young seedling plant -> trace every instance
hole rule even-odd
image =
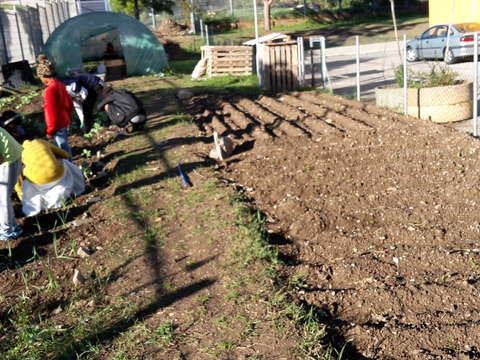
[[[87,158],[90,158],[92,156],[91,151],[92,150],[84,149],[83,148],[82,155],[83,156]]]

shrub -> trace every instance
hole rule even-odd
[[[418,88],[437,87],[454,85],[457,83],[456,78],[459,74],[452,70],[449,66],[442,63],[429,63],[430,71],[409,71],[408,75],[407,84],[407,88]],[[399,87],[403,87],[404,83],[404,72],[403,65],[398,65],[394,70],[395,81]]]

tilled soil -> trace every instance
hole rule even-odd
[[[339,343],[352,339],[351,345],[357,349],[358,359],[472,359],[480,357],[479,312],[479,214],[480,204],[478,179],[479,141],[468,134],[442,125],[403,116],[374,106],[315,92],[303,92],[275,96],[245,97],[210,95],[199,96],[184,104],[195,116],[199,136],[211,136],[213,131],[231,136],[236,145],[233,156],[219,165],[223,176],[237,183],[264,214],[271,242],[277,244],[285,265],[285,275],[297,280],[297,301],[314,307],[333,338]],[[207,154],[212,143],[195,146]]]

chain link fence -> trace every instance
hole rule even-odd
[[[353,39],[342,39],[343,42],[356,44],[348,46],[328,46],[328,39],[324,39],[325,47],[321,47],[322,37],[314,37],[298,40],[304,42],[305,50],[303,63],[305,75],[299,83],[329,90],[334,94],[368,103],[374,103],[382,107],[419,118],[428,119],[440,123],[471,119],[475,116],[478,99],[478,73],[479,69],[478,58],[473,57],[461,59],[455,64],[447,64],[441,59],[423,59],[413,62],[406,61],[406,44],[410,39],[405,35],[401,40],[389,39],[384,42],[371,44],[371,39],[364,37]]]
[[[176,3],[173,9],[175,20],[179,20],[183,18],[186,7],[200,14],[204,17],[212,17],[229,19],[234,20],[252,20],[254,16],[254,6],[255,2],[251,0],[184,0]],[[270,7],[271,16],[273,20],[294,14],[302,14],[309,17],[311,11],[318,12],[322,10],[329,10],[338,5],[337,0],[299,0],[295,1],[287,0],[275,0]],[[364,10],[378,11],[384,8],[388,10],[390,5],[389,0],[384,1],[380,0],[371,2],[367,2],[355,0],[342,0],[342,8],[346,9],[360,7]],[[259,10],[259,17],[263,19],[263,1],[257,1],[256,5]],[[331,16],[338,16],[339,11],[335,10]],[[188,20],[188,13],[185,18]],[[344,12],[349,12],[345,9]]]
[[[405,45],[410,39],[404,35],[398,42],[394,39],[386,39],[380,43],[372,43],[372,38],[360,37],[353,39],[326,39],[319,36],[312,35],[307,38],[299,38],[303,45],[304,52],[300,55],[299,84],[322,88],[336,94],[364,102],[373,103],[398,112],[439,122],[447,122],[471,118],[476,112],[478,89],[478,63],[468,59],[449,65],[445,64],[442,59],[407,62],[405,57],[406,49]],[[72,2],[59,2],[42,5],[17,7],[12,10],[0,9],[0,65],[24,60],[33,63],[42,50],[42,46],[56,27],[69,18],[78,15],[79,11],[87,11],[88,7],[79,9]],[[211,27],[204,23],[205,13],[211,12],[213,17],[217,11],[224,11],[227,15],[253,12],[253,3],[231,0],[194,1],[190,3],[203,13],[189,13],[190,21],[193,25],[192,29],[197,36],[192,36],[192,42],[196,37],[203,36],[203,41],[194,45],[198,51],[201,45],[240,45],[244,42],[238,39],[226,38],[214,33]],[[452,77],[457,83],[446,87],[435,86],[430,93],[418,87],[403,87],[404,79],[417,81],[422,77],[447,77]],[[279,2],[272,9],[272,14],[283,6],[286,11],[300,11],[285,3]],[[175,13],[184,17],[182,10],[177,3]],[[87,2],[99,6],[106,2],[96,1]],[[315,6],[314,1],[305,1],[306,6]],[[262,12],[258,12],[258,19],[262,18]],[[152,12],[150,12],[151,20],[155,19]]]

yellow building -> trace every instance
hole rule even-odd
[[[480,0],[429,0],[429,25],[431,26],[439,24],[448,23],[452,20],[452,23],[471,22],[480,22]],[[452,14],[452,9],[453,11],[453,17]]]

